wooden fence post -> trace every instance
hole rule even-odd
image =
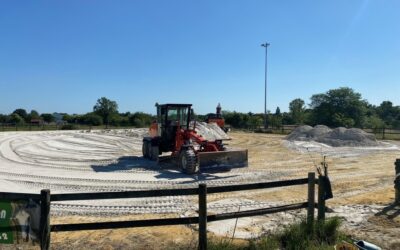
[[[206,250],[207,248],[207,188],[206,184],[203,183],[199,185],[199,249],[202,250]]]
[[[48,250],[50,247],[50,190],[46,189],[47,190],[41,190],[41,200],[40,204],[41,208],[40,227],[40,239],[41,250]]]
[[[315,199],[315,173],[313,172],[309,172],[308,175],[308,200],[307,219],[307,223],[310,227],[311,230],[313,230],[314,219]]]
[[[324,196],[325,192],[324,187],[321,176],[319,176],[318,181],[318,212],[317,219],[320,220],[324,220],[325,218],[325,201]]]
[[[395,186],[395,203],[400,204],[400,159],[397,159],[395,163],[395,182],[394,180]]]

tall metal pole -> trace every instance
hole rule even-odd
[[[270,44],[266,42],[265,44],[261,44],[261,46],[265,47],[265,91],[264,108],[264,129],[266,129],[268,128],[267,119],[267,49]]]

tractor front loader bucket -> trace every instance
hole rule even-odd
[[[246,167],[248,166],[248,150],[227,150],[229,151],[209,152],[199,152],[197,156],[198,156],[199,167],[201,171],[202,170],[211,169],[209,170],[220,168],[226,169]]]

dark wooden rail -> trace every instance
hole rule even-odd
[[[90,193],[80,193],[58,194],[51,194],[51,201],[87,200],[110,199],[133,198],[160,197],[167,196],[174,196],[195,195],[199,195],[199,188],[189,188],[185,189],[169,189],[134,191],[112,192]],[[207,187],[207,194],[216,193],[242,191],[260,189],[272,188],[308,184],[308,177],[303,179],[298,179],[281,181],[247,184],[231,185],[227,186]]]

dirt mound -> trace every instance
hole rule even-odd
[[[329,127],[322,125],[318,125],[313,128],[313,127],[306,125],[296,128],[291,134],[286,137],[287,140],[292,141],[314,141],[336,147],[350,146],[357,147],[371,147],[379,145],[374,135],[367,133],[363,130],[354,128],[348,129],[341,127],[334,129],[330,129]]]

